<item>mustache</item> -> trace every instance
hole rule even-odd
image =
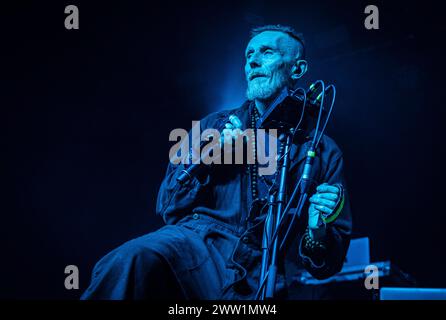
[[[266,72],[263,72],[256,71],[252,72],[248,75],[249,82],[250,81],[257,77],[267,77],[271,76]]]

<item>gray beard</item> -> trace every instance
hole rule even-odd
[[[279,92],[284,87],[290,84],[290,82],[286,76],[282,73],[279,74],[281,75],[277,77],[271,82],[267,81],[265,82],[257,83],[249,82],[246,93],[247,99],[251,101],[254,100],[267,100],[271,98]]]

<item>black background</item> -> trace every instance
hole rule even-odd
[[[347,179],[354,215],[354,237],[370,237],[372,261],[390,260],[417,279],[422,287],[446,287],[444,241],[445,210],[442,123],[443,94],[442,85],[444,26],[439,5],[432,1],[304,1],[281,2],[257,1],[111,2],[74,0],[55,2],[20,2],[14,5],[1,4],[0,30],[2,75],[1,106],[1,229],[0,298],[77,298],[87,286],[94,263],[108,251],[128,240],[156,229],[163,223],[154,213],[156,196],[168,162],[169,132],[175,128],[190,129],[192,120],[198,120],[210,112],[238,106],[244,100],[243,55],[250,27],[265,23],[290,24],[303,33],[307,43],[309,70],[303,86],[320,78],[337,86],[338,94],[334,115],[328,131],[344,151]],[[70,264],[79,266],[81,291],[64,289],[64,267]],[[380,11],[380,30],[366,30],[364,26],[364,7],[369,4],[376,4]],[[80,30],[66,30],[64,8],[70,4],[78,5],[80,13]]]

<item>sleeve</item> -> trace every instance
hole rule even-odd
[[[162,182],[158,194],[156,208],[156,213],[161,216],[166,224],[174,224],[178,218],[191,212],[203,191],[209,183],[210,178],[208,174],[202,179],[195,177],[183,185],[177,182],[177,178],[186,167],[185,165],[181,163],[177,165],[169,163],[165,177]]]
[[[299,249],[299,256],[301,257],[303,265],[311,275],[317,279],[325,279],[339,272],[342,268],[349,245],[352,227],[351,212],[348,193],[346,186],[343,172],[344,164],[342,154],[339,152],[333,160],[329,162],[325,175],[322,176],[321,183],[326,182],[333,185],[341,185],[341,197],[335,210],[335,214],[336,218],[331,222],[329,218],[326,223],[326,234],[325,238],[316,243],[308,241],[308,229],[300,240]]]
[[[195,176],[187,182],[182,185],[177,180],[183,170],[189,166],[185,161],[175,164],[169,161],[166,173],[159,190],[156,205],[156,214],[160,215],[166,224],[174,224],[186,215],[191,213],[193,208],[203,200],[202,197],[210,183],[210,176],[206,170]],[[186,154],[181,156],[181,158],[188,157],[191,161],[193,152],[197,152],[192,146],[197,146],[201,141],[193,141],[193,134],[189,130],[187,137],[182,143],[187,143],[186,150],[190,151]],[[200,120],[200,133],[209,121],[210,116]]]

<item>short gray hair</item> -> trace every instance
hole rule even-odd
[[[288,35],[299,42],[301,46],[301,48],[299,51],[299,58],[301,59],[305,59],[306,52],[305,47],[305,43],[302,34],[295,31],[295,29],[289,26],[286,26],[278,24],[276,25],[269,25],[259,26],[252,29],[251,28],[250,35],[250,39],[251,39],[261,33],[267,31],[278,31],[284,33]]]

